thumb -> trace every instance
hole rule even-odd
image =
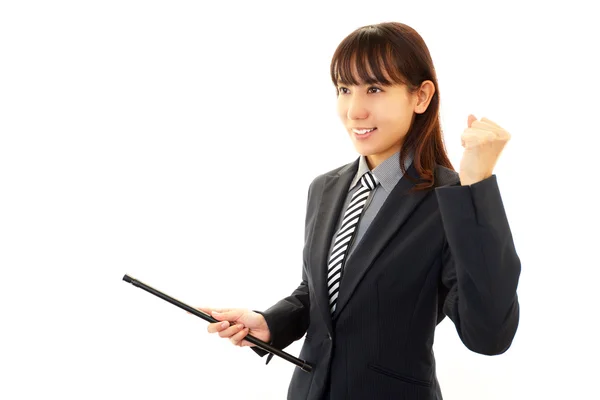
[[[477,118],[472,114],[471,113],[468,117],[468,128],[470,128],[473,122],[477,121]]]
[[[213,310],[211,314],[216,319],[220,321],[235,321],[241,316],[241,312],[238,310],[223,309],[219,309],[219,311]]]
[[[206,314],[211,314],[211,313],[213,309],[209,307],[198,307],[197,305],[196,310],[197,310],[202,312]]]

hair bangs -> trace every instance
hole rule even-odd
[[[392,44],[379,35],[376,30],[363,30],[347,37],[338,47],[332,59],[330,70],[332,82],[336,85],[341,84],[345,85],[378,84],[386,85],[399,84],[406,84],[406,80],[402,74],[398,59],[395,55]]]

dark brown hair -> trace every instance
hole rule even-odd
[[[347,85],[374,84],[378,83],[384,85],[399,84],[406,85],[410,93],[415,93],[425,80],[430,80],[435,85],[435,92],[425,112],[421,114],[414,113],[413,121],[404,139],[399,159],[401,169],[406,175],[405,160],[410,153],[414,154],[413,164],[420,177],[419,181],[407,176],[415,185],[414,190],[432,190],[434,179],[433,175],[435,163],[454,170],[445,149],[439,115],[440,97],[437,79],[431,56],[423,38],[412,28],[399,22],[385,22],[380,24],[364,26],[349,34],[338,46],[332,58],[330,69],[332,82],[336,87],[340,84]],[[354,67],[359,76],[353,75]]]

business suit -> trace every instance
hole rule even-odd
[[[516,253],[499,192],[495,175],[470,186],[460,186],[458,174],[439,165],[434,169],[435,191],[407,193],[413,185],[405,176],[394,187],[351,257],[346,260],[335,315],[330,314],[326,284],[328,254],[337,219],[342,211],[345,195],[358,167],[357,160],[314,179],[309,188],[303,258],[302,282],[290,296],[262,312],[271,332],[271,343],[281,350],[307,333],[299,357],[314,365],[311,374],[295,368],[289,388],[288,399],[333,400],[374,399],[443,399],[437,379],[432,348],[435,328],[447,314],[454,323],[461,340],[472,351],[490,355],[503,353],[510,346],[518,325],[519,307],[516,291],[520,270],[520,261]],[[412,164],[406,173],[416,177]]]

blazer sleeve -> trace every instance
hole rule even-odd
[[[296,290],[289,296],[281,300],[265,311],[255,311],[264,316],[271,335],[271,340],[269,344],[278,349],[284,349],[293,342],[303,337],[308,328],[309,320],[309,295],[307,282],[303,272],[303,280]],[[262,357],[268,353],[266,364],[268,364],[274,355],[256,347],[251,348]]]
[[[504,353],[510,346],[517,330],[519,319],[519,304],[516,292],[521,269],[520,260],[516,251],[497,183],[496,174],[486,179],[469,186],[450,186],[435,188],[446,238],[442,251],[443,270],[441,280],[447,294],[443,303],[443,311],[454,323],[461,341],[472,351],[487,355],[496,355]]]
[[[311,197],[312,189],[316,182],[316,178],[309,187],[308,194],[307,215],[305,223],[305,247],[303,252],[304,256],[302,274],[302,280],[299,286],[293,291],[291,295],[281,300],[265,311],[254,311],[263,315],[269,328],[271,335],[271,341],[269,344],[278,349],[283,349],[295,341],[303,337],[308,328],[310,320],[310,308],[308,278],[306,273],[307,263],[306,257],[307,251],[306,247],[308,243],[308,227],[312,222],[308,208],[311,206]],[[270,354],[267,358],[266,364],[268,364],[274,355],[256,347],[252,347],[252,350],[262,357],[266,354]]]

